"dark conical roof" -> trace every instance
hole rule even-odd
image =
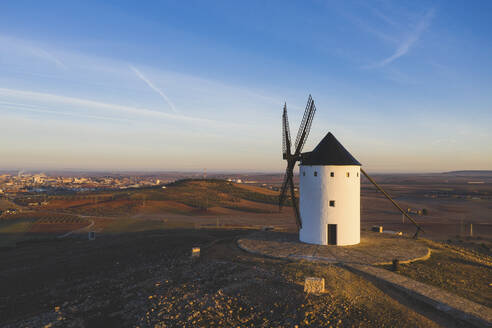
[[[313,151],[302,154],[301,165],[361,165],[343,146],[333,135],[330,131],[321,141],[315,148]]]

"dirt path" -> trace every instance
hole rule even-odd
[[[91,220],[91,223],[88,225],[79,229],[78,229],[71,231],[68,232],[62,235],[57,236],[57,238],[65,238],[75,233],[77,233],[81,232],[86,231],[95,225],[95,224],[94,220]]]

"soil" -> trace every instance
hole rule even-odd
[[[118,234],[98,234],[94,242],[78,236],[65,239],[19,244],[17,248],[0,252],[0,291],[0,327],[41,327],[45,325],[56,327],[290,327],[296,325],[303,327],[437,327],[436,322],[393,299],[366,280],[337,266],[269,259],[246,253],[236,247],[236,239],[250,232],[238,230],[158,230],[154,231]],[[324,277],[327,291],[321,295],[305,294],[303,290],[304,279],[309,276]],[[192,247],[201,247],[201,256],[195,260],[190,257]]]

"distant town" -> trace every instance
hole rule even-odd
[[[18,175],[6,174],[0,175],[0,194],[19,193],[26,192],[40,192],[62,190],[85,191],[100,189],[118,189],[135,188],[147,186],[155,186],[169,181],[162,181],[154,177],[138,176],[127,176],[123,177],[111,176],[103,176],[99,177],[95,176],[51,176],[41,173],[35,174],[16,174]]]
[[[100,190],[116,190],[132,188],[137,188],[157,186],[162,186],[180,179],[189,178],[207,178],[207,174],[199,172],[180,172],[158,173],[113,173],[115,174],[101,173],[29,173],[21,171],[19,172],[0,173],[0,196],[14,196],[19,194],[36,193],[48,193],[52,194],[68,192],[82,192]],[[243,174],[222,174],[211,174],[208,178],[217,178],[237,183],[244,183],[255,184],[259,183],[258,179],[263,180],[260,182],[281,182],[276,180],[277,175],[262,174],[261,176],[255,175],[250,176]],[[279,189],[277,188],[269,184],[270,189]]]

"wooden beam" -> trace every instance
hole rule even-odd
[[[419,230],[420,231],[424,232],[424,231],[419,224],[404,211],[389,195],[361,168],[361,171],[366,177],[379,191],[383,193],[383,194],[395,207],[417,227],[417,230],[413,238],[417,238]]]

